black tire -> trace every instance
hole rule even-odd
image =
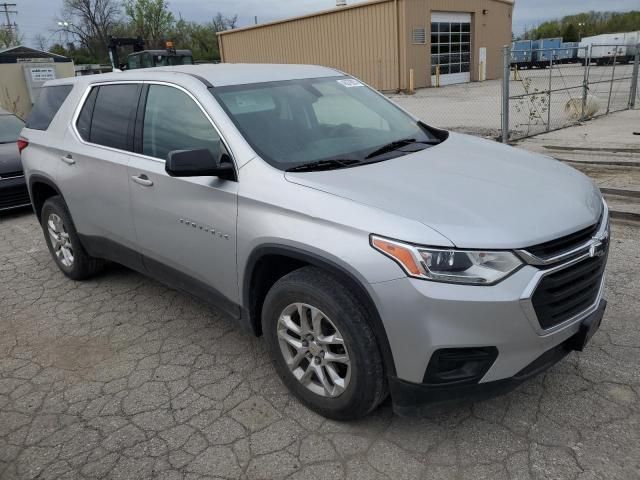
[[[54,260],[61,271],[68,277],[74,280],[84,280],[92,277],[103,271],[105,261],[89,256],[83,247],[80,241],[70,214],[64,201],[61,196],[53,196],[46,200],[42,208],[41,219],[41,224],[48,248]],[[56,254],[48,228],[48,220],[52,214],[57,215],[62,221],[65,230],[68,235],[73,254],[73,260],[72,264],[68,266],[63,264]]]
[[[385,373],[379,347],[372,329],[367,320],[366,310],[340,279],[316,267],[305,267],[286,275],[275,283],[266,296],[262,311],[262,321],[263,331],[277,372],[288,389],[307,407],[328,418],[339,420],[349,420],[364,417],[375,409],[388,396],[388,390]],[[344,391],[336,397],[322,396],[311,391],[296,378],[288,367],[280,347],[277,330],[278,321],[284,309],[295,303],[302,303],[313,306],[324,313],[341,333],[350,359],[350,380]]]

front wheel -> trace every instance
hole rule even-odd
[[[262,319],[264,332],[277,372],[290,391],[308,407],[326,417],[341,420],[360,418],[374,410],[387,395],[386,379],[379,349],[373,332],[367,320],[366,311],[339,279],[316,267],[305,267],[283,277],[271,288],[264,302]]]

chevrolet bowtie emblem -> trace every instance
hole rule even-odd
[[[604,239],[594,238],[594,242],[591,246],[589,250],[589,254],[590,258],[601,257],[606,253],[606,244],[604,243]]]

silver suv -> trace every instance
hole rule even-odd
[[[603,287],[609,232],[609,213],[598,189],[586,176],[552,159],[428,126],[355,79],[330,68],[288,65],[204,65],[154,69],[52,81],[46,86],[24,131],[22,158],[32,202],[54,260],[65,275],[77,281],[98,274],[106,261],[117,262],[217,305],[256,335],[265,335],[277,372],[285,384],[305,405],[330,418],[345,419],[365,416],[390,394],[396,411],[407,415],[434,403],[479,398],[504,391],[556,363],[572,350],[581,350],[598,328],[604,312]]]

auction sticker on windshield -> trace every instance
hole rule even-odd
[[[341,80],[337,80],[337,82],[348,88],[358,87],[362,87],[365,85],[360,82],[354,79],[343,79]]]

